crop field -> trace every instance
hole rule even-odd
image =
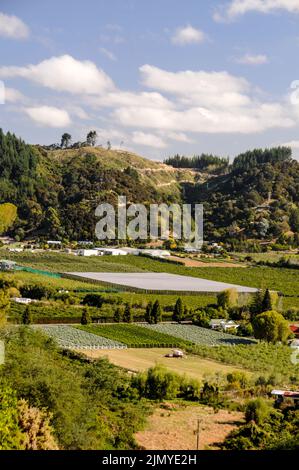
[[[193,325],[169,324],[161,324],[153,325],[143,324],[142,327],[157,333],[168,334],[186,341],[196,344],[211,346],[224,345],[230,345],[245,344],[249,345],[255,343],[255,341],[249,339],[237,337],[229,334],[215,331]]]
[[[184,374],[200,381],[215,374],[226,374],[235,371],[240,371],[245,369],[234,366],[224,364],[211,360],[202,358],[192,354],[187,354],[184,359],[178,359],[166,357],[170,352],[170,348],[144,348],[132,349],[128,348],[124,350],[111,349],[109,350],[81,350],[88,357],[94,359],[107,357],[111,363],[122,368],[137,372],[144,371],[153,366],[160,364],[164,366],[168,369],[179,374]],[[251,371],[246,371],[250,377]]]
[[[243,268],[211,267],[207,266],[203,267],[186,267],[143,257],[134,256],[114,257],[110,256],[87,258],[60,253],[9,253],[5,250],[0,250],[1,257],[15,260],[20,264],[55,272],[59,271],[64,272],[78,271],[83,272],[147,272],[165,272],[190,276],[258,288],[269,288],[281,292],[284,297],[284,308],[299,307],[299,270],[293,269],[259,266]],[[100,286],[67,279],[53,279],[44,277],[46,283],[60,283],[61,287],[72,286],[90,288],[94,290],[101,290]],[[34,276],[28,273],[16,273],[15,276]]]
[[[40,326],[33,326],[34,329],[40,331],[48,336],[52,338],[57,342],[60,347],[68,349],[116,349],[114,348],[122,349],[127,347],[125,345],[113,340],[102,337],[92,333],[65,325],[56,325],[52,326],[46,325]]]
[[[275,377],[276,382],[284,385],[298,383],[299,379],[299,363],[296,364],[292,359],[293,352],[289,346],[278,344],[270,344],[263,342],[259,342],[249,347],[245,345],[236,345],[232,348],[221,346],[211,347],[203,345],[198,345],[190,347],[190,352],[198,355],[203,358],[206,358],[224,363],[242,367],[252,371]]]
[[[183,347],[191,344],[189,341],[167,333],[161,332],[143,328],[142,326],[129,324],[116,324],[114,325],[97,325],[77,326],[78,329],[115,341],[125,344],[128,347],[134,348],[151,347]]]

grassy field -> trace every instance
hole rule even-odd
[[[122,343],[130,347],[170,347],[192,345],[188,341],[162,332],[158,332],[147,329],[137,325],[129,324],[116,324],[114,325],[98,325],[78,326],[79,329],[103,337]]]
[[[204,359],[194,355],[189,355],[184,359],[167,358],[165,355],[172,351],[168,348],[140,348],[136,349],[112,350],[100,350],[96,351],[82,350],[82,352],[92,358],[107,357],[113,364],[132,371],[144,371],[157,364],[161,364],[167,367],[168,369],[180,374],[185,374],[191,377],[201,380],[206,377],[212,376],[216,373],[226,374],[233,371],[241,370],[241,368],[223,364],[215,361]]]

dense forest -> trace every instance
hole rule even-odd
[[[173,157],[169,157],[164,160],[164,163],[175,168],[190,168],[208,172],[212,172],[217,174],[224,171],[228,169],[229,165],[229,158],[224,158],[212,155],[203,154],[199,156],[195,156],[191,157],[181,156],[177,154]]]
[[[162,192],[159,184],[152,178],[146,178],[144,171],[136,166],[136,158],[145,166],[147,161],[134,155],[134,163],[125,155],[123,165],[107,166],[92,146],[75,149],[50,150],[44,147],[28,145],[12,134],[0,132],[0,231],[14,236],[20,240],[31,237],[52,237],[69,240],[93,239],[96,220],[94,213],[96,206],[102,202],[115,203],[118,195],[126,195],[129,202],[156,203],[171,202],[204,203],[205,240],[210,241],[224,241],[230,249],[250,249],[262,240],[270,240],[280,245],[299,245],[299,162],[292,159],[291,150],[285,147],[249,151],[236,157],[232,165],[225,159],[210,155],[191,158],[176,156],[164,162],[179,168],[193,168],[205,175],[199,183],[176,180],[180,191]],[[109,149],[103,151],[108,161],[113,155]],[[170,171],[168,178],[178,177]],[[154,162],[148,161],[148,168]]]

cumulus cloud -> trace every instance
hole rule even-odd
[[[203,43],[206,37],[204,33],[200,30],[195,28],[190,25],[186,25],[188,26],[178,28],[175,32],[171,39],[172,43],[178,45],[182,45],[180,46],[191,44],[198,44]]]
[[[213,16],[215,21],[228,21],[232,20],[249,12],[254,12],[252,11],[263,13],[265,14],[274,12],[278,10],[285,10],[291,13],[299,13],[299,0],[233,0],[227,4],[216,10]]]
[[[166,148],[167,146],[166,142],[160,137],[154,134],[136,131],[134,131],[132,137],[132,142],[139,145],[156,148]]]
[[[27,25],[19,18],[13,15],[7,15],[0,12],[0,36],[13,39],[25,39],[29,37],[30,31]]]
[[[69,55],[62,55],[64,56],[55,57],[45,60],[36,65],[29,65],[25,67],[5,66],[0,68],[0,77],[5,78],[22,77],[57,91],[63,91],[75,94],[99,94],[114,88],[113,82],[107,74],[102,70],[97,68],[93,62],[89,61],[80,61],[75,59]]]
[[[245,78],[234,76],[226,72],[186,71],[173,73],[149,65],[145,65],[140,68],[144,85],[172,95],[172,107],[146,105],[141,108],[133,104],[125,106],[120,106],[114,110],[113,116],[121,125],[161,131],[179,133],[240,133],[247,134],[259,132],[278,127],[287,128],[295,124],[294,116],[287,107],[280,103],[270,102],[261,102],[256,95],[255,90]]]
[[[145,65],[140,68],[143,84],[148,87],[158,89],[162,91],[176,95],[181,99],[184,104],[201,104],[199,105],[231,106],[244,105],[249,103],[249,99],[246,94],[250,88],[249,83],[244,78],[236,77],[226,72],[187,71],[175,72],[166,71],[150,65]]]
[[[254,65],[252,66],[259,65],[260,65],[268,63],[269,61],[267,56],[262,54],[254,55],[249,54],[245,54],[245,55],[237,59],[236,60],[237,63],[248,65]]]
[[[55,107],[45,106],[41,106],[37,107],[29,107],[24,109],[28,116],[35,122],[41,126],[58,128],[65,127],[70,125],[71,121],[70,117],[67,111]]]

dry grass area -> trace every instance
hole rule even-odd
[[[197,405],[174,405],[170,404],[164,408],[159,407],[148,420],[146,428],[135,435],[136,441],[142,449],[149,450],[196,450],[197,440],[196,432],[198,419],[200,420],[199,445],[200,450],[211,449],[215,450],[219,449],[219,445],[232,430],[242,423],[243,417],[243,413],[237,412],[230,412],[226,410],[221,410],[217,413],[208,407]]]
[[[201,267],[199,268],[206,267],[220,267],[225,268],[223,267],[232,268],[238,268],[243,267],[243,268],[247,267],[244,263],[244,265],[231,262],[225,262],[227,261],[222,262],[218,261],[205,262],[189,258],[182,258],[175,256],[170,256],[169,259],[176,261],[183,262],[186,267]]]
[[[81,352],[91,358],[107,357],[112,363],[120,367],[133,371],[143,371],[157,364],[162,364],[170,370],[180,374],[185,374],[189,376],[200,380],[205,376],[219,372],[225,374],[233,371],[240,370],[236,367],[201,358],[197,356],[190,355],[183,359],[171,358],[164,357],[172,350],[161,348],[147,348],[129,349],[121,350],[114,349],[110,350],[82,350]]]

